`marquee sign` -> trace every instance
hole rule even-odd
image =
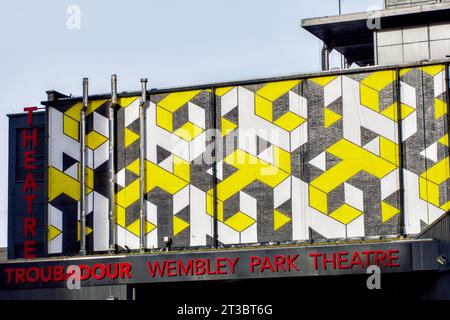
[[[366,273],[368,266],[378,265],[382,272],[392,273],[437,270],[435,260],[438,255],[438,242],[431,240],[418,240],[384,243],[312,247],[275,248],[205,252],[153,254],[66,259],[11,263],[0,265],[0,289],[59,287],[64,287],[74,279],[74,266],[79,267],[81,286],[113,284],[129,284],[182,281],[243,279],[356,274]]]
[[[33,216],[33,206],[34,202],[37,198],[38,187],[34,176],[34,172],[37,168],[36,161],[36,149],[38,145],[38,137],[37,128],[33,126],[33,112],[37,110],[37,107],[27,107],[23,109],[28,115],[27,122],[28,120],[28,126],[32,129],[24,128],[22,131],[22,142],[24,161],[23,166],[26,171],[26,178],[22,187],[23,198],[27,205],[27,212],[28,216],[23,217],[23,232],[26,239],[24,241],[24,259],[36,258],[36,249],[37,241],[27,239],[28,237],[32,238],[37,236],[37,231],[38,219]]]

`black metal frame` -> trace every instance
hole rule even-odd
[[[401,97],[400,68],[396,68],[396,82],[395,80],[396,90],[397,116],[398,140],[398,145],[399,161],[398,165],[399,175],[399,190],[400,188],[399,197],[400,210],[399,219],[399,235],[406,235],[405,226],[405,203],[404,190],[405,192],[404,183],[404,177],[403,170],[405,166],[405,162],[404,155],[406,151],[405,146],[403,142],[402,118]]]

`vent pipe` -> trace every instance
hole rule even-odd
[[[330,51],[328,47],[325,43],[323,43],[322,52],[322,71],[328,71],[329,69],[329,57]]]
[[[114,73],[111,77],[111,103],[109,107],[108,113],[109,123],[109,192],[110,196],[108,209],[109,209],[108,215],[109,225],[109,248],[108,252],[111,254],[115,253],[115,244],[116,240],[115,233],[115,168],[115,158],[114,154],[115,148],[115,108],[118,103],[117,88],[117,77]]]
[[[146,222],[145,215],[145,203],[144,199],[145,177],[145,108],[147,101],[147,79],[141,79],[141,95],[139,111],[140,134],[139,147],[139,199],[140,221],[140,244],[139,248],[140,252],[145,252],[145,226]]]
[[[82,107],[80,111],[80,160],[81,164],[80,173],[80,236],[80,248],[79,255],[86,255],[86,213],[87,215],[86,208],[86,112],[89,104],[88,97],[88,85],[89,83],[88,78],[83,78],[83,100]]]

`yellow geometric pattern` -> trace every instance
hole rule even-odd
[[[397,103],[395,103],[390,106],[381,112],[381,114],[396,122],[398,122],[398,110]],[[402,115],[401,120],[403,120],[413,112],[415,111],[415,109],[403,103],[401,105],[401,113]]]
[[[171,113],[173,113],[195,97],[195,96],[201,92],[201,90],[194,90],[192,91],[188,91],[171,93],[169,94],[163,99],[158,103],[158,105]]]
[[[79,122],[70,117],[66,115],[64,115],[64,121],[63,125],[64,129],[64,134],[65,134],[73,139],[77,141],[79,141]]]
[[[399,162],[399,152],[398,145],[395,143],[384,137],[380,136],[380,137],[379,141],[380,157],[390,162],[396,166],[398,166]]]
[[[70,252],[77,251],[79,245],[75,242],[80,239],[75,229],[79,215],[76,208],[80,198],[80,163],[73,155],[74,150],[67,149],[77,147],[75,152],[79,152],[80,132],[80,114],[83,102],[77,102],[64,111],[51,107],[50,114],[59,116],[62,112],[61,122],[56,126],[50,126],[49,133],[52,143],[56,148],[50,150],[50,157],[48,169],[48,196],[49,204],[58,208],[66,222],[60,231],[50,219],[48,228],[49,236],[49,253],[60,253],[66,250]],[[103,127],[107,122],[107,118],[102,114],[104,109],[109,106],[106,99],[91,100],[86,111],[86,145],[87,149],[86,176],[86,194],[90,195],[94,190],[94,165],[96,169],[95,174],[103,175],[104,168],[99,168],[101,159],[105,164],[105,149],[99,149],[109,139],[99,132],[106,132]],[[86,229],[87,235],[92,234],[92,217],[95,211],[95,204],[92,208],[89,199],[87,208],[89,209]],[[98,250],[98,244],[104,240],[105,235],[93,239],[88,245],[91,251],[91,245]],[[56,203],[51,203],[62,194],[67,195],[71,200],[66,200],[67,204],[61,204],[59,199]],[[106,191],[99,183],[95,194],[107,197]],[[108,226],[99,226],[99,233]],[[69,137],[75,141],[68,141],[66,137]],[[73,164],[77,164],[74,172]],[[56,240],[62,236],[63,240]],[[62,152],[65,154],[55,154]],[[97,209],[103,207],[99,205]]]
[[[191,141],[199,135],[204,131],[203,129],[190,122],[186,122],[183,126],[178,129],[174,131],[174,134],[187,141]]]
[[[274,210],[274,231],[276,231],[278,230],[291,221],[291,218],[285,215],[279,211],[278,210]]]
[[[371,73],[370,75],[360,82],[360,90],[361,104],[373,110],[373,111],[380,112],[380,91],[385,88],[396,80],[396,74],[395,70],[388,70],[386,71],[380,71]]]
[[[79,201],[80,199],[80,182],[68,175],[53,167],[49,167],[48,174],[49,183],[48,184],[48,191],[49,203],[63,193],[65,194],[74,200]],[[87,169],[86,190],[86,194],[91,193],[93,188],[93,172],[88,167]]]
[[[245,230],[249,227],[256,223],[256,220],[241,212],[238,212],[224,222],[227,225],[238,232],[241,232]]]
[[[290,132],[302,124],[306,121],[305,119],[289,111],[283,115],[275,121],[274,120],[274,124]]]
[[[170,132],[187,141],[191,141],[203,132],[204,130],[193,123],[188,121],[179,128],[174,131],[174,113],[182,107],[184,106],[197,95],[202,91],[200,90],[192,90],[194,91],[189,91],[170,93],[157,104],[156,117],[157,125],[166,130]]]
[[[156,165],[149,161],[145,161],[145,173],[146,171],[145,188],[144,193],[147,193],[158,187],[170,194],[173,195],[188,185],[188,183],[185,179],[189,180],[189,164],[180,159],[176,159],[174,162],[175,171],[171,173]],[[125,213],[125,209],[132,205],[134,203],[139,200],[139,179],[136,179],[116,194],[115,198],[117,217],[117,224],[138,236],[140,235],[139,223],[139,219],[133,221],[130,225],[126,226]],[[126,168],[129,170],[139,176],[139,159],[137,159]],[[157,227],[147,221],[146,226],[148,233],[154,230]],[[179,218],[177,218],[177,227],[180,232],[185,229]]]
[[[140,236],[140,221],[141,220],[137,219],[127,227],[126,228],[129,231],[138,237]],[[145,231],[144,229],[145,235],[146,235],[154,230],[156,227],[155,225],[146,220],[145,221]],[[120,224],[119,225],[124,228],[126,227],[124,225]],[[120,219],[123,220],[126,218],[124,217]],[[121,211],[121,214],[124,213],[124,211]]]
[[[54,239],[62,233],[63,232],[52,225],[49,225],[48,228],[48,241],[50,241]]]
[[[427,66],[418,68],[418,69],[423,71],[434,77],[435,76],[439,73],[445,70],[445,65],[430,65],[432,66]]]
[[[439,99],[435,98],[434,105],[435,103],[435,118],[436,120],[443,116],[447,114],[447,103],[442,101]]]
[[[345,204],[340,207],[330,214],[331,215],[329,216],[346,225],[348,224],[363,214],[364,213],[354,208],[347,204]]]
[[[449,137],[447,133],[446,135],[438,140],[438,142],[448,147],[449,145]]]
[[[344,139],[327,148],[327,152],[342,160],[332,168],[325,172],[310,183],[309,188],[310,206],[323,213],[330,216],[344,224],[348,224],[362,214],[362,212],[345,204],[333,212],[329,212],[328,207],[328,194],[342,184],[360,172],[364,171],[380,179],[388,174],[397,168],[395,164],[384,159]]]
[[[175,237],[177,235],[189,227],[189,223],[186,222],[176,216],[174,216],[173,219],[173,226],[174,230],[173,233]]]
[[[392,173],[399,168],[399,145],[396,139],[398,122],[402,120],[409,139],[402,142],[414,156],[424,150],[411,150],[408,144],[415,132],[431,129],[421,128],[422,120],[428,127],[436,124],[440,133],[424,143],[426,161],[423,154],[411,168],[404,169],[419,180],[419,196],[415,192],[414,201],[421,199],[443,211],[450,209],[444,190],[450,179],[450,159],[444,151],[449,146],[448,135],[441,125],[449,111],[443,92],[427,88],[426,103],[419,99],[420,85],[416,83],[421,71],[427,80],[434,77],[437,82],[445,66],[439,65],[399,70],[403,85],[407,83],[399,106],[396,101],[395,92],[396,70],[379,71],[354,75],[329,76],[213,89],[217,99],[222,99],[216,121],[220,125],[222,138],[235,131],[239,147],[234,146],[218,164],[217,215],[219,222],[219,236],[225,238],[227,243],[252,241],[262,233],[264,237],[288,237],[297,232],[297,237],[308,237],[301,229],[311,228],[327,237],[354,232],[364,234],[367,221],[361,218],[363,214],[376,214],[376,224],[386,223],[386,230],[395,230],[400,212],[397,186],[392,186],[398,179]],[[168,194],[166,199],[152,203],[152,209],[169,221],[162,224],[161,229],[173,225],[168,235],[175,237],[181,234],[179,243],[193,241],[194,233],[201,234],[192,227],[190,239],[184,235],[191,226],[193,214],[198,218],[203,212],[204,202],[194,214],[193,194],[202,194],[202,199],[206,198],[206,219],[210,220],[214,213],[213,192],[206,168],[200,168],[175,155],[180,153],[168,149],[168,143],[157,144],[156,158],[153,144],[146,156],[152,157],[152,161],[145,160],[145,194],[157,188]],[[161,127],[166,138],[168,132],[190,152],[195,140],[204,135],[206,122],[196,117],[209,110],[201,103],[207,99],[204,89],[153,95],[150,112],[156,119],[147,119],[149,125]],[[119,103],[129,126],[120,129],[124,161],[122,170],[126,172],[126,181],[115,195],[115,217],[117,225],[127,230],[134,236],[140,236],[140,220],[135,218],[136,204],[139,199],[139,162],[136,142],[140,137],[136,130],[136,97],[121,97]],[[70,165],[70,176],[60,170],[61,164],[50,164],[48,170],[48,195],[50,203],[63,193],[75,201],[80,199],[80,186]],[[241,143],[238,125],[247,126],[246,119],[240,118],[248,109],[259,127],[280,129],[281,141],[275,142],[263,136],[257,137],[268,141],[270,146],[262,150],[252,144],[248,150]],[[79,142],[79,124],[81,105],[81,101],[63,112],[62,134]],[[378,205],[367,212],[367,200],[372,191],[359,190],[358,183],[364,183],[362,172],[370,175]],[[87,146],[93,151],[101,151],[107,138],[94,129],[87,134]],[[353,83],[356,89],[357,101],[345,101],[342,90]],[[48,230],[49,242],[66,233],[50,224]],[[87,194],[94,188],[94,169],[87,168]],[[359,126],[344,118],[351,108],[350,104],[355,104],[358,114],[352,115]],[[98,109],[106,100],[90,101],[88,115]],[[157,229],[156,220],[145,222],[145,235]],[[303,161],[305,154],[317,147],[313,161]],[[319,122],[323,134],[312,137],[310,133]],[[313,218],[317,211],[323,215],[311,225],[309,218]],[[424,173],[416,172],[423,162],[428,168]],[[294,205],[294,201],[306,201],[305,206]],[[334,204],[335,199],[343,200],[344,192],[344,203]],[[267,216],[260,222],[261,210]],[[306,130],[306,118],[311,120]],[[93,229],[86,227],[88,235]],[[362,132],[349,131],[348,127]],[[420,108],[427,108],[425,115]]]
[[[97,148],[108,140],[107,138],[100,134],[95,131],[93,131],[86,135],[86,146],[89,148],[93,150],[97,149]]]
[[[221,120],[221,125],[222,123],[221,130],[222,137],[226,136],[229,133],[235,131],[233,130],[237,128],[237,125],[230,121],[222,117]]]
[[[381,205],[382,223],[384,223],[391,219],[393,217],[400,213],[400,210],[390,205],[383,201],[382,201]]]
[[[190,183],[190,166],[189,162],[186,161],[181,158],[174,155],[173,158],[173,171],[174,175],[182,179],[186,182]]]
[[[324,127],[327,128],[331,126],[342,118],[342,116],[330,110],[325,108],[324,111],[324,118],[325,120]]]
[[[224,162],[239,170],[217,185],[217,216],[219,221],[224,222],[224,218],[223,203],[247,186],[256,180],[258,180],[267,185],[273,188],[284,180],[289,177],[290,164],[282,160],[281,152],[274,152],[275,163],[283,166],[285,170],[282,169],[251,155],[244,151],[238,149],[224,159]],[[239,232],[249,227],[250,220],[243,216],[243,212],[238,212],[236,218],[232,217],[228,219],[226,224]],[[213,217],[213,191],[212,189],[207,192],[207,213]],[[246,228],[242,228],[245,224]]]
[[[450,210],[450,201],[445,203],[441,203],[440,196],[440,186],[445,183],[450,179],[450,164],[449,157],[447,157],[420,175],[419,182],[420,198],[446,211]]]
[[[125,108],[132,104],[132,103],[138,99],[138,97],[134,96],[136,97],[123,97],[119,98],[118,103],[122,108]]]
[[[215,94],[220,97],[224,96],[224,95],[229,92],[234,88],[231,86],[229,87],[224,87],[218,88],[215,90]]]
[[[78,102],[68,110],[64,114],[79,122],[80,120],[80,114],[82,106],[82,102]],[[86,116],[90,114],[96,110],[107,101],[106,99],[103,99],[99,100],[89,101],[88,107],[86,111]]]
[[[80,241],[81,234],[80,236],[81,230],[81,224],[79,220],[77,223],[77,241]],[[87,226],[85,228],[86,237],[87,236],[93,232],[93,229]]]
[[[137,159],[134,161],[126,167],[126,169],[132,172],[138,176],[140,175],[139,169],[140,167],[139,165],[140,161],[141,160]]]
[[[281,97],[299,84],[302,80],[293,80],[289,81],[272,82],[265,85],[255,93],[255,114],[289,132],[292,131],[306,121],[305,119],[290,111],[289,111],[282,115],[277,120],[273,121],[273,103]]]
[[[323,87],[324,87],[337,78],[337,76],[325,76],[327,77],[322,77],[310,78],[309,80]]]
[[[135,133],[127,128],[125,128],[124,133],[124,147],[126,148],[132,144],[137,140],[139,139],[139,135]]]

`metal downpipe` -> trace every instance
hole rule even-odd
[[[399,187],[400,191],[399,196],[399,202],[400,208],[398,233],[402,236],[404,236],[406,232],[405,227],[405,207],[406,209],[405,200],[404,174],[403,170],[405,166],[405,145],[403,142],[402,114],[401,103],[401,79],[400,69],[396,68],[395,76],[396,74],[395,84],[397,111],[397,125],[398,135],[399,169]]]
[[[88,106],[88,78],[83,78],[83,102],[82,107],[80,113],[80,160],[81,164],[80,173],[80,236],[80,248],[79,255],[86,255],[86,214],[86,113]]]
[[[139,199],[140,221],[140,242],[139,251],[144,253],[145,249],[145,203],[144,199],[145,177],[145,106],[147,102],[147,79],[141,79],[141,94],[139,112],[140,133],[139,150]]]
[[[115,108],[118,103],[117,88],[117,77],[115,74],[111,76],[111,104],[108,111],[109,121],[109,190],[110,195],[109,200],[109,210],[108,214],[109,226],[109,248],[108,252],[111,254],[115,253],[115,245],[116,241],[115,232],[115,168],[115,146]]]
[[[329,69],[329,57],[330,51],[327,45],[328,44],[323,43],[322,51],[321,55],[322,53],[321,61],[322,59],[322,71],[328,71]]]

